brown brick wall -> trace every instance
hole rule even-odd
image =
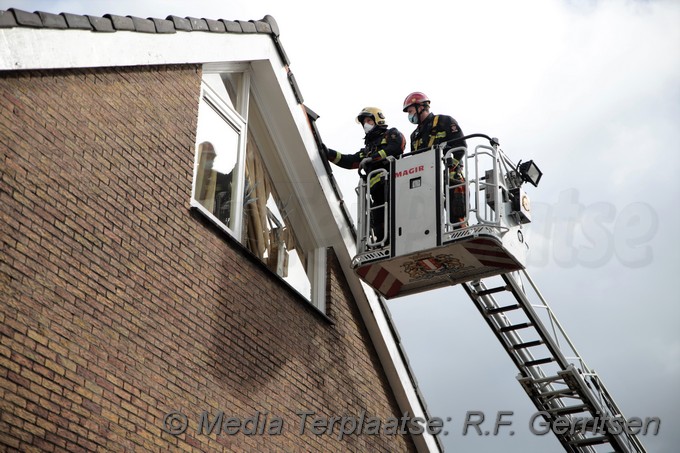
[[[323,417],[366,414],[384,420],[400,414],[336,260],[330,253],[328,316],[336,322],[329,323],[235,244],[189,209],[200,73],[195,66],[0,73],[0,95],[2,241],[0,326],[0,449],[31,451],[367,451],[412,451],[411,439],[398,435],[351,435],[339,442],[334,435],[299,434],[299,411],[310,410]],[[212,422],[219,412],[244,419],[265,412],[284,421],[279,435],[207,434],[198,432],[199,414],[208,410]],[[179,411],[189,416],[189,429],[177,437],[161,430],[166,412]]]

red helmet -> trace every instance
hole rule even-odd
[[[420,92],[414,92],[409,94],[404,101],[403,106],[403,111],[406,112],[407,108],[412,105],[416,104],[429,103],[430,101],[428,97],[424,93]]]

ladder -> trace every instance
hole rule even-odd
[[[520,372],[517,379],[567,452],[646,452],[638,438],[619,423],[625,419],[596,373],[587,366],[574,347],[538,289],[525,270],[500,274],[503,283],[498,283],[499,277],[494,277],[462,283],[463,288],[474,303]],[[528,282],[529,295],[525,290],[523,280]]]

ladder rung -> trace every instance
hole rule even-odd
[[[558,374],[559,375],[549,376],[545,377],[536,379],[536,378],[527,377],[517,378],[521,382],[533,384],[538,384],[549,383],[553,382],[562,383],[558,381],[564,381],[564,378]]]
[[[571,406],[564,407],[558,408],[550,408],[546,411],[553,415],[557,415],[572,414],[576,413],[583,412],[588,409],[588,406],[584,404],[585,405]]]
[[[504,306],[486,310],[486,315],[492,315],[503,312],[513,310],[520,308],[520,304],[514,304],[512,305]]]
[[[608,443],[609,441],[608,437],[604,436],[599,436],[597,437],[592,437],[573,440],[569,441],[569,445],[580,446],[584,446]]]
[[[526,323],[522,323],[514,325],[507,326],[500,328],[500,332],[505,332],[526,328],[532,326],[533,324],[529,322],[524,322]]]
[[[527,367],[531,366],[540,365],[542,364],[549,363],[555,360],[554,358],[550,357],[546,358],[538,359],[530,361],[524,363],[524,366],[528,366]]]
[[[504,287],[498,287],[486,289],[481,291],[477,292],[477,296],[484,296],[500,292],[505,291],[507,290],[507,286],[502,286]]]
[[[534,341],[530,341],[513,345],[512,348],[516,350],[519,349],[527,348],[544,344],[545,343],[541,340],[532,340]]]
[[[572,397],[575,395],[575,391],[568,387],[566,387],[562,389],[545,392],[539,393],[538,396],[545,399],[548,399],[554,396],[561,395],[560,397]]]

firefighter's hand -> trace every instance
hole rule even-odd
[[[328,148],[324,145],[325,153],[328,160],[333,161],[338,153],[335,150]]]
[[[363,159],[362,160],[360,164],[360,168],[363,168],[368,164],[373,161],[373,158],[367,157]]]
[[[371,162],[372,160],[372,158],[366,158],[362,159],[358,167],[358,171],[359,175],[362,175],[362,171],[367,174],[368,173],[365,168],[365,165]]]
[[[449,156],[446,160],[446,165],[451,168],[455,168],[458,166],[459,162],[460,161],[456,159],[452,156]]]

